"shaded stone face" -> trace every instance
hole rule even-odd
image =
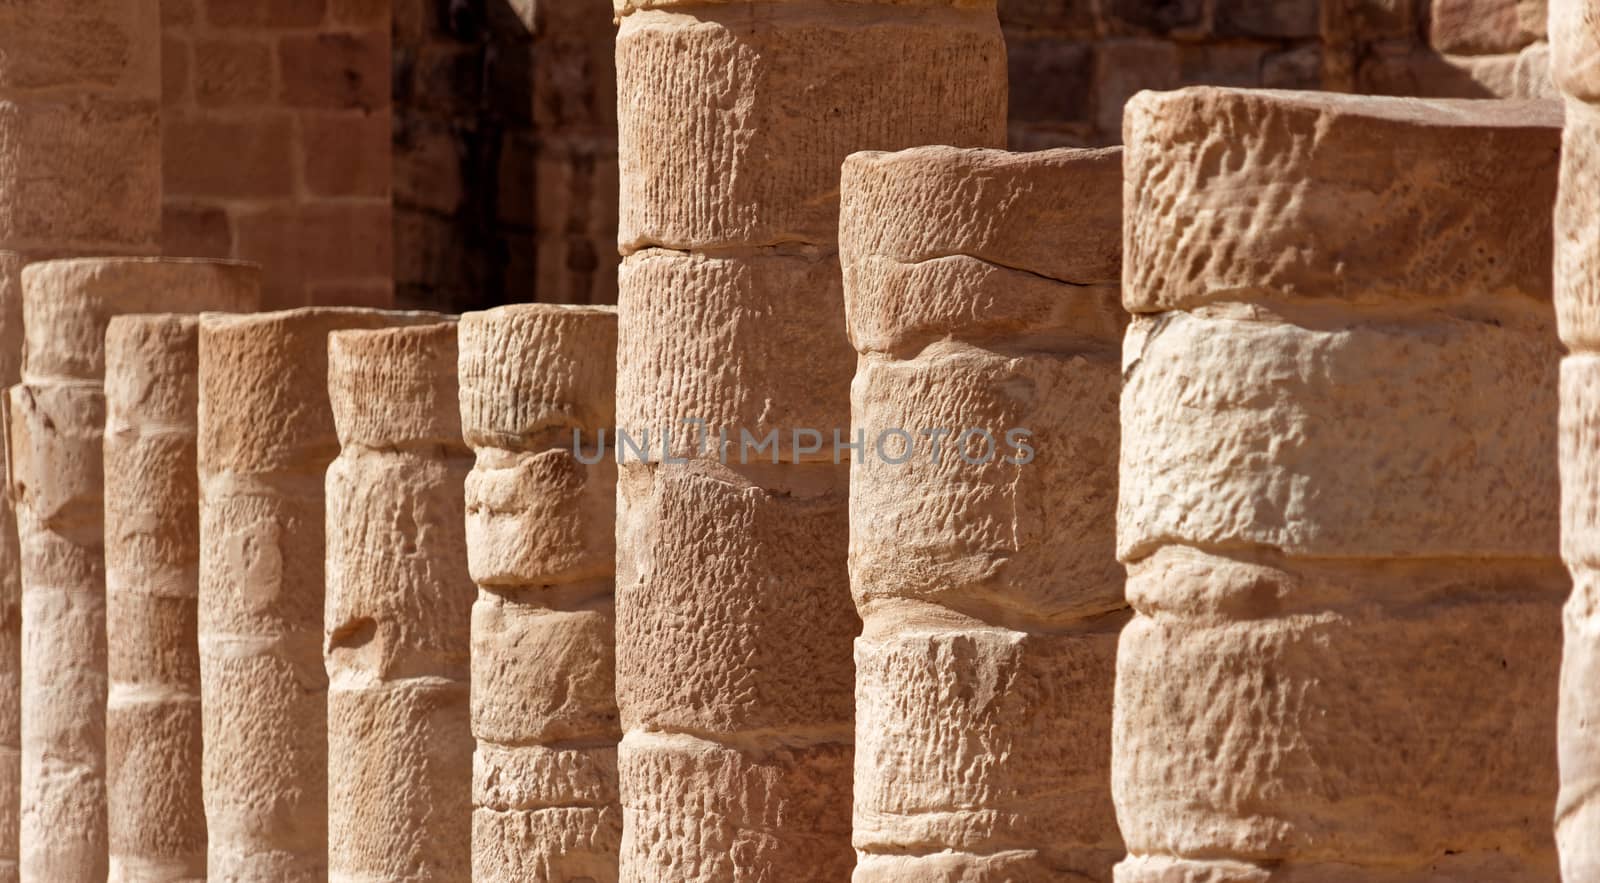
[[[620,736],[615,695],[613,589],[616,462],[609,455],[586,463],[601,431],[613,429],[617,317],[614,309],[526,305],[464,315],[460,331],[461,424],[477,458],[465,485],[467,555],[480,592],[472,610],[472,730],[478,744],[473,767],[472,879],[499,883],[531,879],[617,881],[622,818],[618,801],[617,742]]]
[[[1559,723],[1561,791],[1556,810],[1556,829],[1563,879],[1588,879],[1600,875],[1600,581],[1600,457],[1595,456],[1600,440],[1600,254],[1600,84],[1600,10],[1581,0],[1550,0],[1550,19],[1554,76],[1567,95],[1560,190],[1555,216],[1555,293],[1562,339],[1571,351],[1561,367],[1561,405],[1562,551],[1575,585],[1566,606]]]
[[[329,399],[342,451],[326,473],[327,563],[323,650],[328,677],[329,825],[329,876],[338,879],[414,879],[465,881],[470,878],[471,737],[468,718],[468,623],[474,590],[467,569],[463,483],[471,463],[462,437],[456,383],[456,327],[454,322],[401,328],[337,331],[329,335]]]
[[[437,314],[322,308],[230,317],[213,314],[202,317],[200,336],[199,470],[201,555],[198,630],[202,679],[203,767],[210,876],[245,881],[321,880],[328,873],[328,679],[323,656],[326,472],[341,449],[329,398],[327,337],[333,331],[437,324]]]
[[[852,423],[875,448],[852,463],[850,494],[850,573],[864,634],[856,641],[855,880],[865,883],[930,879],[1043,879],[1067,875],[1106,880],[1123,852],[1109,793],[1111,705],[1117,635],[1128,616],[1113,534],[1116,492],[1118,352],[1126,319],[1119,306],[1121,151],[1060,151],[1025,154],[929,147],[890,153],[858,153],[846,160],[842,183],[841,254],[850,333],[860,356],[852,393]],[[979,437],[993,438],[1000,451],[973,452]]]
[[[1124,342],[1118,553],[1129,568],[1128,596],[1136,612],[1118,649],[1112,784],[1129,855],[1117,879],[1262,880],[1275,873],[1346,876],[1353,866],[1396,881],[1478,876],[1504,880],[1550,879],[1556,872],[1549,810],[1560,602],[1571,584],[1556,562],[1556,345],[1548,276],[1525,253],[1548,239],[1561,124],[1556,107],[1525,103],[1426,103],[1310,94],[1197,89],[1136,98],[1128,112],[1126,305],[1137,314]]]
[[[253,309],[259,275],[253,266],[213,262],[149,259],[85,259],[35,263],[23,271],[24,315],[29,337],[20,383],[10,389],[9,427],[11,479],[22,553],[24,676],[21,693],[22,879],[100,880],[108,875],[107,768],[107,557],[105,553],[105,478],[102,441],[106,425],[106,328],[115,315],[163,310]],[[132,474],[115,476],[118,492],[138,478]],[[124,563],[118,549],[108,560]]]

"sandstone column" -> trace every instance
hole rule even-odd
[[[595,458],[601,432],[613,428],[617,313],[612,308],[520,305],[462,316],[460,332],[460,408],[464,432],[478,459],[466,482],[468,554],[472,576],[480,589],[472,614],[472,724],[477,743],[473,776],[473,871],[475,883],[518,883],[524,881],[615,883],[621,827],[616,766],[619,725],[614,690],[614,521],[616,466],[610,455]]]
[[[855,360],[845,332],[837,242],[839,166],[849,152],[936,143],[998,147],[1005,132],[1004,51],[992,4],[924,0],[910,3],[738,2],[712,4],[618,0],[620,227],[618,422],[639,443],[648,431],[648,463],[634,455],[618,473],[617,695],[625,730],[618,762],[625,818],[621,876],[623,881],[842,880],[853,865],[849,825],[853,718],[851,643],[860,626],[847,592],[847,469],[832,449],[833,433],[848,443],[848,388]],[[743,432],[768,447],[740,461]]]
[[[108,815],[111,881],[204,881],[206,833],[202,803],[200,685],[196,630],[199,544],[195,440],[198,399],[198,316],[155,314],[113,318],[106,333],[106,432],[104,443],[108,671],[110,683],[106,722]],[[238,306],[248,309],[255,305],[255,268],[235,269],[245,295]]]
[[[1108,879],[1123,850],[1108,786],[1116,637],[1128,618],[1114,537],[1120,376],[1121,150],[1022,153],[925,147],[890,154],[858,153],[844,163],[840,250],[850,335],[861,358],[852,390],[853,429],[867,445],[851,466],[849,572],[865,633],[856,641],[855,879],[859,881]]]
[[[201,319],[199,432],[200,540],[199,640],[204,750],[203,775],[210,879],[270,883],[325,880],[327,876],[327,676],[321,650],[324,614],[324,476],[340,449],[328,396],[327,339],[331,331],[435,323],[439,316],[337,308],[308,308],[240,317],[208,315]]]
[[[1600,449],[1600,266],[1600,7],[1584,0],[1551,0],[1552,73],[1567,97],[1562,172],[1556,216],[1555,290],[1561,337],[1571,354],[1563,363],[1561,377],[1562,550],[1575,586],[1565,609],[1565,637],[1559,720],[1561,792],[1555,819],[1564,881],[1600,880]]]
[[[14,512],[8,496],[0,501],[0,883],[15,883],[17,877],[18,818],[20,809],[21,621],[20,557]],[[20,381],[24,331],[21,277],[24,259],[18,252],[0,251],[0,383],[6,390]]]
[[[1162,880],[1548,881],[1554,878],[1555,711],[1561,602],[1570,585],[1557,557],[1556,344],[1549,267],[1561,117],[1553,103],[1416,101],[1302,93],[1194,89],[1136,96],[1127,113],[1125,304],[1136,315],[1125,343],[1118,543],[1136,616],[1121,636],[1113,740],[1113,792],[1130,856],[1117,870],[1122,883]]]
[[[475,589],[468,574],[463,484],[472,462],[462,436],[457,390],[457,325],[448,322],[404,328],[340,331],[329,335],[329,395],[342,452],[326,473],[327,591],[323,646],[328,677],[329,825],[329,878],[338,881],[469,881],[472,745],[469,721],[469,620]]]
[[[81,259],[32,264],[23,273],[26,346],[21,383],[9,391],[11,494],[16,507],[22,572],[21,878],[42,881],[105,881],[108,871],[106,764],[107,665],[102,446],[105,423],[105,332],[112,315],[160,310],[246,309],[252,304],[256,274],[254,267],[216,262],[145,259]]]

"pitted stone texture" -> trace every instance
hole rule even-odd
[[[1126,315],[1119,309],[1121,152],[1064,150],[1025,154],[932,147],[851,157],[845,164],[841,245],[850,332],[861,357],[852,389],[852,431],[863,433],[870,450],[851,465],[850,574],[866,632],[856,645],[855,877],[857,881],[1107,879],[1124,852],[1107,784],[1116,633],[1128,617],[1114,535],[1118,441],[1119,348]]]
[[[165,310],[246,309],[253,308],[259,271],[253,266],[218,262],[141,259],[63,260],[29,265],[22,273],[27,343],[21,383],[10,390],[10,465],[21,552],[24,669],[21,693],[21,879],[102,882],[108,875],[106,712],[108,694],[103,445],[106,417],[104,383],[106,326],[114,315]]]
[[[160,314],[112,318],[106,333],[105,548],[109,694],[106,713],[108,817],[111,881],[205,881],[206,832],[202,797],[200,681],[196,624],[199,556],[196,444],[198,393],[198,319],[192,315]]]
[[[671,456],[715,458],[724,433],[731,444],[729,458],[737,462],[747,432],[746,460],[791,462],[800,457],[832,462],[832,438],[825,438],[817,452],[796,454],[809,438],[796,430],[828,431],[848,424],[848,391],[854,360],[845,331],[839,265],[834,253],[812,249],[780,253],[771,249],[740,256],[713,256],[654,249],[625,258],[619,273],[620,339],[617,405],[618,425],[651,461],[661,461],[668,432]],[[775,446],[755,449],[776,431]],[[705,421],[704,430],[684,422],[689,419]],[[643,459],[632,449],[626,449],[629,460]]]
[[[853,154],[842,166],[840,233],[841,263],[848,268],[867,256],[914,265],[957,255],[1078,285],[1121,282],[1122,150],[1053,150],[1028,153],[945,147],[922,147],[890,153],[869,151]]]
[[[1554,250],[1555,298],[1562,340],[1574,349],[1600,350],[1600,193],[1595,189],[1600,179],[1600,104],[1568,101],[1563,145],[1561,182],[1555,213]]]
[[[1360,305],[1477,300],[1519,295],[1544,303],[1550,299],[1551,236],[1548,229],[1560,152],[1561,112],[1555,102],[1433,101],[1370,98],[1332,94],[1199,87],[1164,93],[1141,93],[1128,104],[1124,126],[1126,144],[1125,305],[1137,313],[1256,298],[1299,299]]]
[[[657,883],[664,880],[701,883],[767,878],[765,869],[784,869],[782,880],[842,881],[848,878],[854,859],[849,847],[849,821],[851,746],[845,741],[763,748],[751,745],[737,748],[684,735],[630,732],[620,745],[618,762],[623,792],[630,800],[624,807],[622,883]]]
[[[1528,123],[1528,106],[1487,102],[1462,105],[1204,90],[1139,98],[1129,140],[1128,303],[1154,313],[1136,318],[1124,347],[1122,474],[1117,546],[1130,571],[1128,596],[1137,613],[1120,640],[1113,745],[1113,790],[1130,857],[1117,868],[1118,881],[1549,880],[1557,874],[1550,806],[1559,606],[1571,583],[1558,566],[1554,309],[1538,268],[1517,268],[1554,207],[1546,126]],[[1256,199],[1255,226],[1229,226]],[[1216,133],[1217,152],[1201,150],[1202,132]],[[1159,268],[1189,268],[1193,286]],[[1372,202],[1372,192],[1406,199]]]
[[[791,243],[830,247],[836,242],[840,164],[850,152],[866,149],[894,150],[933,142],[985,148],[1004,144],[1006,93],[1005,49],[992,5],[787,2],[747,2],[640,11],[623,16],[617,42],[621,199],[619,241],[624,254],[654,246],[681,249],[764,246]]]
[[[1591,0],[1549,0],[1549,25],[1552,75],[1562,90],[1569,96],[1583,102],[1600,103],[1600,8]]]
[[[1260,867],[1297,866],[1313,880],[1318,865],[1347,865],[1343,873],[1366,878],[1365,867],[1408,868],[1397,880],[1439,880],[1433,865],[1446,855],[1476,869],[1469,879],[1554,878],[1549,801],[1556,784],[1552,755],[1560,602],[1570,584],[1554,561],[1362,562],[1257,561],[1170,547],[1131,568],[1128,597],[1140,613],[1123,633],[1118,663],[1114,779],[1121,827],[1135,856],[1223,856]],[[1136,875],[1127,879],[1203,879],[1193,870],[1186,876]],[[1491,873],[1496,861],[1506,861],[1517,873]]]
[[[471,615],[471,719],[477,746],[473,767],[472,851],[474,880],[501,883],[531,880],[616,883],[622,826],[615,748],[621,735],[615,694],[613,597],[616,462],[594,449],[614,425],[617,313],[611,308],[522,305],[463,316],[460,332],[460,404],[464,434],[478,456],[466,485],[468,560],[480,590]]]
[[[463,486],[472,461],[462,438],[457,385],[457,325],[451,322],[410,327],[331,332],[328,342],[328,395],[342,451],[326,475],[327,563],[323,645],[328,678],[329,828],[329,880],[467,881],[471,878],[471,732],[469,718],[469,619],[476,588],[468,577]]]
[[[351,309],[304,309],[242,317],[202,316],[200,340],[199,460],[201,539],[199,620],[208,866],[211,879],[271,882],[324,880],[327,876],[327,679],[322,650],[325,589],[325,473],[340,450],[329,399],[327,340],[330,331],[436,324],[438,315]]]
[[[1385,316],[1363,322],[1359,312],[1320,328],[1253,318],[1172,313],[1136,319],[1126,345],[1119,553],[1132,561],[1167,543],[1267,545],[1295,555],[1334,557],[1550,556],[1556,554],[1558,478],[1551,452],[1557,418],[1556,379],[1559,350],[1547,312],[1543,326],[1522,330],[1487,320],[1434,313],[1404,321]]]
[[[0,6],[0,212],[0,247],[34,253],[151,253],[160,245],[161,137],[159,122],[161,75],[160,9],[158,0],[88,0],[69,4],[29,0]]]
[[[6,494],[0,501],[0,883],[14,883],[18,878],[18,831],[20,804],[21,604],[20,552],[12,503]],[[23,338],[23,300],[20,276],[26,259],[17,252],[0,251],[0,388],[7,389],[20,381]]]

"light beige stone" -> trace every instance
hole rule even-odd
[[[18,831],[20,804],[21,604],[20,552],[12,503],[8,494],[0,502],[0,883],[14,883],[18,878]],[[17,252],[0,251],[0,383],[6,390],[20,381],[23,338],[23,301],[21,274],[26,259]]]
[[[1217,302],[1308,300],[1364,306],[1489,299],[1499,309],[1507,294],[1548,302],[1551,260],[1548,220],[1559,162],[1560,107],[1553,102],[1383,100],[1336,94],[1191,87],[1168,93],[1141,93],[1129,103],[1124,126],[1126,144],[1162,144],[1161,150],[1129,150],[1125,188],[1126,305],[1131,312],[1155,312]]]
[[[161,138],[160,126],[161,52],[159,0],[88,0],[70,3],[24,0],[0,6],[0,247],[29,253],[122,254],[155,252],[160,244]]]
[[[839,167],[847,154],[862,149],[893,150],[932,142],[984,147],[1004,143],[1006,93],[1005,49],[991,4],[824,3],[812,2],[737,2],[634,11],[622,17],[617,46],[621,199],[619,241],[624,255],[653,246],[678,249],[745,248],[787,244],[832,247],[837,240]]]
[[[451,322],[410,327],[332,332],[328,344],[328,394],[341,449],[326,475],[327,588],[323,642],[328,679],[328,877],[334,881],[469,881],[471,877],[471,771],[473,747],[469,717],[469,620],[476,589],[468,573],[463,485],[472,461],[462,435],[458,396],[456,324]]]
[[[328,394],[327,338],[332,331],[436,324],[438,315],[354,309],[312,308],[239,317],[203,315],[200,333],[199,475],[201,552],[198,631],[202,680],[203,774],[210,879],[270,883],[325,880],[328,875],[327,674],[322,653],[325,589],[325,475],[340,450]]]
[[[1124,853],[1108,786],[1116,634],[1128,617],[1114,535],[1118,441],[1119,346],[1126,315],[1119,309],[1121,152],[1062,150],[1023,154],[930,147],[851,156],[843,171],[841,251],[851,338],[861,355],[852,390],[852,428],[870,448],[851,463],[849,574],[865,632],[855,646],[856,734],[854,833],[857,881],[1107,879]]]
[[[27,340],[20,384],[9,391],[9,458],[21,553],[24,665],[21,692],[21,879],[100,882],[108,876],[106,763],[107,667],[103,439],[106,423],[104,333],[113,315],[164,310],[248,309],[254,306],[259,274],[254,266],[222,262],[145,259],[85,259],[34,263],[23,270],[24,312]]]
[[[524,305],[465,315],[460,325],[460,421],[477,460],[465,482],[467,551],[471,575],[480,588],[471,616],[471,720],[477,747],[473,765],[472,856],[474,881],[502,883],[525,880],[616,883],[622,827],[618,793],[616,746],[620,736],[614,683],[614,603],[616,464],[610,454],[596,459],[602,431],[609,435],[615,424],[617,313],[613,308]]]
[[[206,832],[202,797],[200,677],[196,628],[199,554],[196,446],[198,395],[198,318],[192,315],[158,314],[113,317],[106,331],[105,534],[107,664],[110,684],[106,710],[107,802],[111,881],[204,881],[206,877]],[[254,308],[256,291],[238,306]]]
[[[1600,7],[1589,0],[1550,0],[1552,74],[1567,94],[1567,125],[1564,136],[1560,190],[1555,216],[1555,295],[1562,339],[1571,351],[1561,368],[1561,404],[1562,552],[1574,579],[1575,587],[1566,607],[1559,721],[1560,795],[1556,811],[1556,831],[1564,880],[1600,879],[1600,598],[1595,567],[1600,564],[1600,406],[1600,226],[1600,32]]]
[[[1130,857],[1116,868],[1118,881],[1548,880],[1557,875],[1550,798],[1554,792],[1558,606],[1572,584],[1558,565],[1556,342],[1548,276],[1524,262],[1551,233],[1554,122],[1523,103],[1448,104],[1201,89],[1135,98],[1128,129],[1127,304],[1140,311],[1125,341],[1118,549],[1129,570],[1128,597],[1136,612],[1118,647],[1112,787]]]

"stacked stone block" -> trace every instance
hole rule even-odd
[[[1573,591],[1565,610],[1565,637],[1559,718],[1560,796],[1556,811],[1556,828],[1564,881],[1600,880],[1600,195],[1600,14],[1600,7],[1585,0],[1552,0],[1550,17],[1554,73],[1566,97],[1566,120],[1560,189],[1555,220],[1555,286],[1561,338],[1571,353],[1561,365],[1562,552],[1574,581]]]
[[[325,587],[325,478],[340,448],[328,393],[328,337],[331,332],[437,323],[438,316],[342,308],[311,308],[246,316],[203,315],[201,322],[198,460],[200,487],[200,578],[198,626],[203,720],[203,779],[210,879],[270,883],[325,880],[328,876],[328,679],[322,651]]]
[[[1178,879],[1550,880],[1557,874],[1551,825],[1560,604],[1571,584],[1557,561],[1555,342],[1549,265],[1561,118],[1552,103],[1401,101],[1314,94],[1192,89],[1135,98],[1127,119],[1125,306],[1136,315],[1123,348],[1122,449],[1117,541],[1136,615],[1120,641],[1113,741],[1113,792],[1130,855],[1116,873],[1123,883]]]
[[[403,328],[339,331],[329,335],[329,394],[342,452],[327,472],[327,586],[324,645],[328,678],[329,822],[329,876],[335,880],[470,881],[471,735],[468,716],[469,616],[475,590],[468,575],[462,487],[471,459],[462,438],[456,382],[456,325],[450,322]]]
[[[205,881],[206,833],[201,787],[200,679],[196,628],[199,550],[196,445],[198,394],[198,316],[152,314],[112,318],[106,334],[106,430],[104,444],[108,672],[110,683],[106,714],[108,829],[111,881]],[[243,291],[240,307],[248,310],[256,302],[252,268],[233,269]]]
[[[648,451],[618,450],[617,693],[625,734],[618,756],[625,822],[620,876],[623,881],[841,880],[854,864],[849,831],[853,721],[851,643],[859,628],[847,591],[847,469],[828,443],[848,435],[848,389],[854,358],[846,335],[837,245],[839,167],[847,154],[860,149],[896,149],[929,143],[996,147],[1004,141],[1004,51],[992,6],[982,3],[675,2],[626,0],[617,5],[621,246],[618,426]],[[746,432],[764,451],[740,450]]]
[[[161,310],[248,309],[254,304],[254,268],[220,263],[127,258],[66,260],[32,264],[23,271],[26,344],[21,383],[9,391],[9,454],[11,493],[16,508],[22,572],[21,879],[47,881],[104,881],[108,875],[106,739],[108,693],[103,438],[106,422],[106,328],[113,315]]]
[[[477,743],[473,774],[473,875],[481,883],[513,883],[528,880],[615,883],[623,819],[618,802],[617,743],[620,738],[614,680],[615,459],[599,449],[615,424],[616,311],[606,308],[524,305],[465,315],[460,326],[460,413],[467,441],[476,452],[476,463],[466,482],[468,551],[471,573],[480,590],[472,612],[472,724]]]
[[[15,517],[9,495],[0,501],[0,883],[15,883],[18,874],[17,861],[20,782],[21,598],[20,556]],[[21,275],[25,260],[21,253],[0,250],[0,383],[6,390],[20,381],[24,332]]]
[[[856,643],[855,877],[856,881],[1107,879],[1123,853],[1108,786],[1116,637],[1128,618],[1114,536],[1120,387],[1121,150],[1023,153],[926,147],[889,154],[859,152],[845,163],[842,182],[841,255],[851,338],[861,357],[852,392],[853,427],[868,447],[851,465],[849,572],[865,632]]]
[[[264,306],[274,309],[316,305],[386,307],[393,303],[392,114],[391,0],[160,0],[164,48],[162,94],[164,213],[163,245],[167,253],[243,258],[264,264]]]

